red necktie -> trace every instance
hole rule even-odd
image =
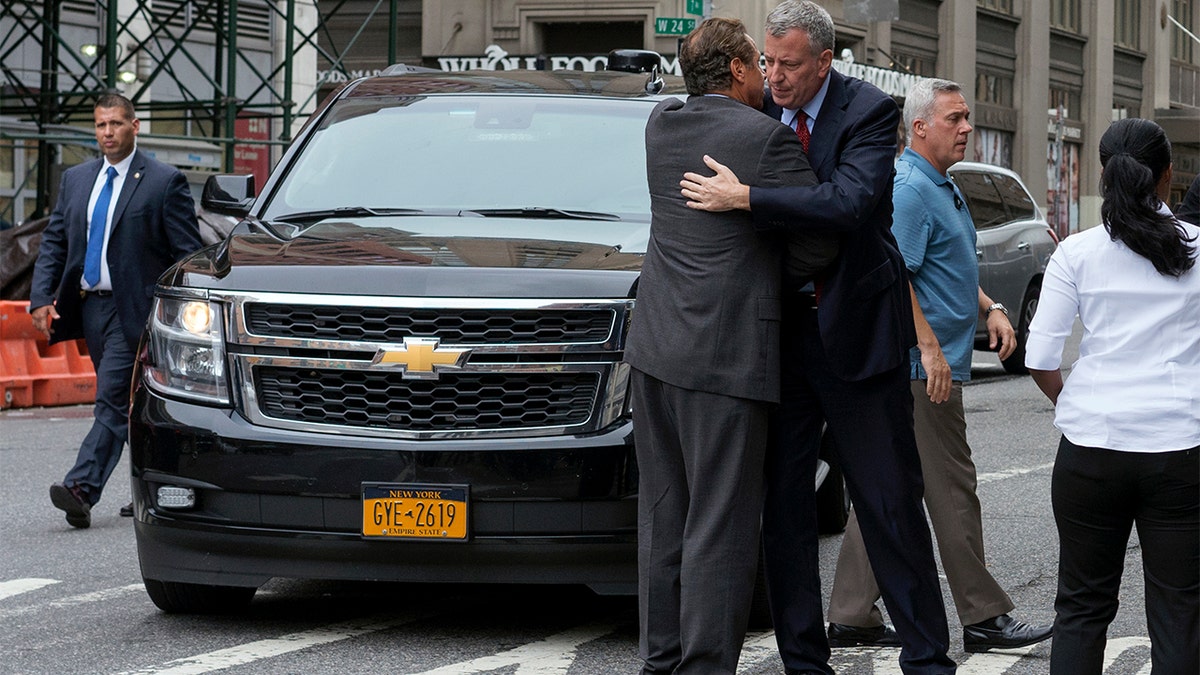
[[[803,110],[799,110],[796,115],[796,132],[799,139],[805,152],[808,153],[810,141],[810,133],[807,124],[807,116]]]

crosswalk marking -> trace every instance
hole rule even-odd
[[[164,664],[126,672],[121,675],[197,675],[235,666],[242,665],[319,645],[335,642],[411,623],[427,616],[412,614],[403,617],[384,620],[367,619],[333,624],[310,630],[252,642],[206,653],[174,660]]]
[[[122,675],[197,675],[266,659],[405,625],[434,615],[423,611],[390,618],[368,617],[247,643],[128,671]],[[416,675],[471,675],[513,667],[512,675],[565,675],[576,662],[578,648],[584,644],[613,633],[622,627],[616,623],[594,623],[572,628],[509,650],[427,670]],[[1003,675],[1027,659],[1049,662],[1047,654],[1034,654],[1041,644],[1021,648],[964,655],[958,665],[959,675]],[[829,664],[837,671],[861,670],[868,663],[872,675],[900,675],[898,648],[861,647],[834,650]],[[60,598],[28,606],[0,609],[0,620],[50,609],[105,602],[145,590],[142,584],[130,584]],[[768,668],[779,659],[774,631],[748,633],[744,643],[739,664],[739,672],[747,672],[765,664]],[[1130,650],[1149,651],[1150,639],[1133,635],[1107,641],[1103,666],[1106,671]],[[61,583],[56,579],[26,578],[0,581],[0,600]],[[1147,654],[1142,663],[1134,675],[1150,675],[1152,665]]]
[[[1054,462],[1050,462],[1035,466],[1024,468],[1019,468],[1002,471],[980,474],[977,477],[977,483],[982,484],[1005,479],[1054,468]]]
[[[133,584],[129,585],[105,589],[98,591],[57,599],[43,604],[0,609],[0,618],[11,618],[40,611],[49,608],[59,608],[76,606],[89,603],[108,601],[132,592],[143,591],[145,587],[141,584]],[[59,583],[52,580],[40,580],[55,583]]]
[[[1126,637],[1118,638],[1108,639],[1105,646],[1104,669],[1109,668],[1125,651],[1139,647],[1150,648],[1151,643],[1149,639],[1145,637]],[[1151,665],[1148,659],[1145,667],[1139,671],[1138,675],[1144,672],[1148,674]]]
[[[518,665],[514,675],[564,675],[575,660],[575,652],[579,645],[589,642],[612,632],[616,629],[615,625],[591,624],[570,629],[550,636],[544,639],[493,655],[486,656],[425,671],[415,675],[467,675],[485,672],[512,665]]]
[[[59,582],[58,580],[37,578],[26,578],[0,582],[0,600],[20,594],[36,590]]]
[[[739,670],[773,659],[778,659],[778,651],[777,642],[773,631],[768,631],[764,633],[750,633],[746,637],[739,660]]]

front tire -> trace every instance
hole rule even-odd
[[[1020,310],[1017,318],[1016,333],[1017,346],[1013,353],[1008,358],[1001,361],[1004,370],[1009,374],[1022,375],[1028,374],[1028,370],[1025,365],[1026,344],[1029,336],[1029,326],[1036,311],[1041,289],[1041,281],[1034,281],[1027,290],[1021,304]]]
[[[248,606],[256,591],[257,587],[239,587],[192,584],[162,581],[144,578],[143,581],[148,594],[155,605],[165,612],[184,614],[222,614],[235,613],[243,610]]]

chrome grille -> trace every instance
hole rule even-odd
[[[247,303],[244,308],[248,329],[256,335],[315,340],[396,343],[413,336],[440,338],[443,343],[460,345],[601,343],[607,340],[612,332],[614,311],[606,309],[507,309],[364,307],[327,305],[303,305],[276,303]]]
[[[273,418],[307,423],[418,432],[460,432],[486,430],[512,430],[579,425],[588,421],[598,390],[598,375],[588,372],[447,374],[435,381],[403,379],[399,373],[356,370],[319,370],[290,367],[260,367],[255,370],[255,387],[262,412]]]

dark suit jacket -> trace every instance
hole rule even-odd
[[[809,160],[821,183],[816,187],[765,187],[740,177],[743,183],[754,185],[750,190],[751,211],[757,225],[765,228],[839,231],[841,252],[823,280],[817,316],[831,371],[844,380],[857,381],[902,365],[916,339],[904,262],[891,232],[894,165],[900,112],[893,100],[874,86],[831,70],[829,88],[811,135]],[[782,108],[768,100],[765,113],[778,121]]]
[[[817,181],[802,152],[800,143],[790,128],[735,100],[717,96],[690,96],[685,104],[677,99],[665,99],[652,113],[646,127],[647,168],[652,210],[651,235],[642,269],[625,360],[635,368],[662,381],[683,388],[775,403],[779,398],[779,294],[783,238],[776,233],[760,232],[747,212],[710,213],[689,209],[678,185],[685,171],[705,171],[702,156],[707,153],[753,183],[767,185],[813,185]]]
[[[179,170],[136,151],[115,206],[107,256],[114,297],[122,328],[131,346],[135,349],[149,315],[155,282],[169,266],[201,246],[194,205],[186,179]],[[54,303],[60,318],[53,322],[51,343],[83,337],[80,288],[86,250],[89,216],[87,206],[96,177],[105,165],[103,157],[72,167],[63,173],[57,201],[42,239],[32,281],[30,309]]]

